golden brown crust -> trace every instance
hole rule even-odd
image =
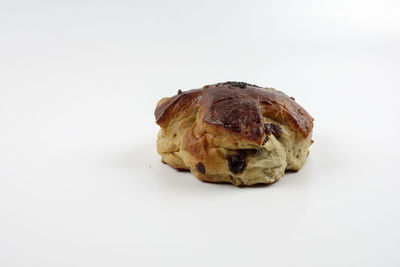
[[[217,134],[226,134],[231,136],[235,139],[247,140],[259,144],[263,143],[265,135],[264,123],[262,117],[266,116],[278,122],[287,123],[292,128],[300,133],[304,139],[311,133],[313,126],[313,118],[298,104],[284,93],[271,88],[262,88],[257,86],[239,82],[227,82],[204,86],[202,89],[197,89],[181,92],[174,96],[165,100],[160,101],[155,111],[156,122],[163,128],[167,127],[168,123],[173,117],[177,117],[181,113],[190,112],[194,110],[199,110],[200,123],[205,124],[209,130]]]
[[[199,99],[202,93],[201,89],[195,89],[184,92],[178,90],[178,94],[165,100],[163,99],[159,102],[157,106],[154,114],[156,119],[156,123],[162,127],[165,127],[168,123],[168,121],[178,113],[187,112],[187,108],[196,108],[198,105]]]

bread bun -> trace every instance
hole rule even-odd
[[[271,184],[284,175],[285,170],[299,170],[305,163],[312,140],[313,118],[292,98],[283,93],[272,88],[264,88],[240,82],[227,82],[204,86],[200,89],[194,89],[183,92],[179,90],[177,95],[162,99],[158,102],[155,112],[156,123],[161,127],[157,140],[157,150],[163,161],[174,168],[189,170],[202,181],[230,183],[237,185]]]

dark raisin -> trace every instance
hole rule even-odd
[[[179,89],[177,93],[179,96],[182,92],[182,90]]]
[[[280,138],[282,136],[283,132],[282,128],[278,125],[274,125],[274,129],[273,133],[275,137],[276,135],[276,138]]]
[[[269,140],[269,139],[268,135],[264,138],[262,146],[263,145]]]
[[[231,155],[227,157],[228,165],[230,170],[234,173],[242,173],[246,167],[247,163],[246,161],[247,153],[245,150],[238,150],[236,154]]]
[[[295,100],[295,98],[294,97],[290,97],[290,100],[291,98],[294,102]]]
[[[265,124],[264,123],[264,127],[265,133],[267,136],[271,134],[273,134],[276,138],[280,138],[283,133],[283,132],[282,128],[278,125],[269,123]]]
[[[179,172],[188,172],[191,170],[181,168],[177,168],[175,169]]]
[[[204,164],[202,162],[198,162],[195,167],[196,167],[197,171],[203,174],[205,174],[206,170]]]

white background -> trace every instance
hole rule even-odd
[[[347,266],[400,266],[400,175],[399,171],[400,103],[400,0],[366,1],[22,1],[0,0],[0,266]],[[292,96],[315,117],[314,140],[307,163],[300,172],[288,174],[273,186],[247,188],[203,183],[189,173],[180,173],[161,163],[154,146],[158,129],[153,114],[157,99],[175,94],[179,88],[185,90],[228,80],[243,81],[276,88]]]

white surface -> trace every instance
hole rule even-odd
[[[400,193],[399,154],[400,120],[400,1],[191,1],[9,1],[1,0],[0,8],[0,266],[296,266],[400,266]],[[288,174],[273,186],[248,188],[202,183],[189,173],[179,173],[161,163],[154,147],[158,128],[154,122],[153,112],[158,98],[175,94],[178,89],[198,88],[203,85],[228,80],[238,80],[277,88],[292,96],[315,117],[314,142],[307,164],[300,172]]]

